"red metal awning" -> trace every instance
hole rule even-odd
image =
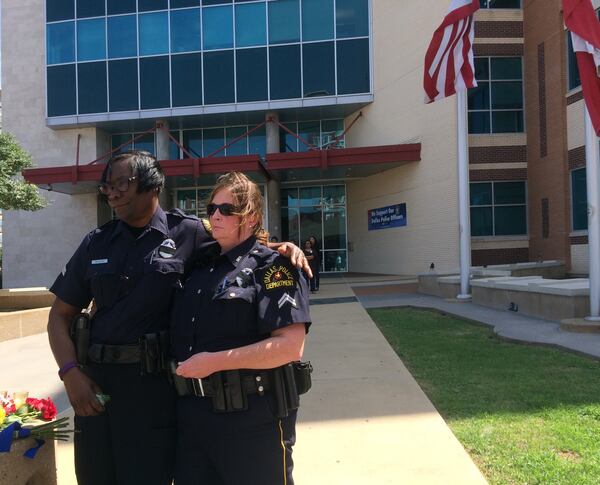
[[[409,162],[420,161],[421,143],[410,144],[348,148],[267,154],[264,162],[259,155],[252,155],[200,158],[189,158],[178,160],[160,160],[161,165],[167,177],[192,177],[196,180],[203,176],[219,174],[234,171],[249,173],[253,172],[267,180],[273,177],[286,181],[295,180],[304,172],[324,178],[343,178],[348,175],[348,170],[353,170],[352,177],[367,176]],[[105,164],[97,163],[90,165],[77,165],[27,169],[23,171],[23,176],[28,182],[33,183],[44,189],[70,194],[95,192]],[[290,172],[297,175],[289,178]]]

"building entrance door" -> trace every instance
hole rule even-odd
[[[318,241],[321,253],[321,272],[347,272],[347,232],[346,209],[346,188],[344,184],[337,185],[318,185],[298,187],[285,187],[281,189],[282,227],[282,239],[292,241],[302,247],[304,243],[310,236],[314,236]]]

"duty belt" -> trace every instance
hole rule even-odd
[[[92,344],[88,349],[88,358],[91,362],[105,364],[128,364],[139,363],[141,360],[141,350],[140,345],[116,345]]]
[[[244,394],[257,394],[261,395],[270,389],[270,382],[269,377],[266,373],[259,371],[252,373],[241,373],[238,371],[222,371],[205,378],[184,378],[177,375],[173,375],[173,379],[177,393],[180,397],[189,396],[215,398],[222,388],[232,384],[239,378],[239,383]]]

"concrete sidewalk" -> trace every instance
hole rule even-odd
[[[296,484],[301,485],[427,484],[462,485],[487,483],[480,472],[356,299],[347,281],[333,279],[323,281],[321,291],[314,296],[311,308],[313,325],[307,341],[305,358],[312,361],[315,371],[313,375],[313,389],[303,397],[297,430],[298,437],[294,455]],[[0,388],[11,390],[29,390],[32,396],[52,396],[63,414],[71,413],[48,346],[46,333],[34,336],[0,343]],[[56,450],[60,485],[75,484],[71,444],[60,444]],[[386,278],[378,283],[390,284],[401,283],[402,279]],[[367,278],[361,284],[370,285]]]

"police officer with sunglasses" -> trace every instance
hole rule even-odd
[[[51,288],[56,297],[50,312],[48,327],[49,340],[69,399],[75,411],[75,466],[78,483],[86,485],[139,484],[171,484],[173,474],[175,439],[175,394],[165,372],[169,316],[173,294],[196,261],[220,250],[204,224],[198,219],[176,209],[165,213],[159,204],[158,197],[166,179],[157,160],[148,152],[132,151],[112,157],[106,165],[98,189],[118,218],[90,232],[84,239]],[[73,342],[70,330],[71,321],[93,301],[95,306],[91,322],[78,317]],[[295,249],[288,246],[286,255],[295,263],[304,264]]]

